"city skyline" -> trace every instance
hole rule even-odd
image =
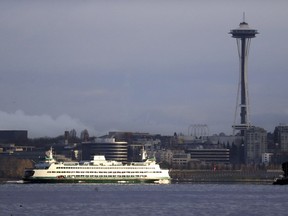
[[[258,30],[262,33],[251,45],[248,66],[250,109],[252,125],[262,127],[269,132],[281,123],[288,123],[287,78],[288,65],[286,58],[288,47],[286,40],[288,33],[286,26],[288,1],[280,1],[276,3],[268,1],[229,1],[221,0],[216,2],[206,1],[120,1],[48,1],[0,1],[0,30],[1,34],[0,65],[1,78],[0,83],[0,130],[24,129],[29,131],[29,136],[35,137],[59,135],[62,131],[76,129],[78,133],[86,128],[90,135],[102,135],[110,131],[136,131],[170,135],[176,132],[186,133],[190,124],[207,124],[211,134],[223,132],[231,135],[234,117],[239,71],[239,66],[235,41],[228,33],[239,26],[244,11],[250,27]]]

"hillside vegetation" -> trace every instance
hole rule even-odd
[[[33,167],[33,163],[31,160],[25,159],[20,159],[12,157],[0,157],[0,179],[21,179],[24,173],[24,169],[27,168],[31,168]]]

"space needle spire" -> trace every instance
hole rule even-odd
[[[245,22],[245,13],[243,13],[243,22],[240,23],[239,27],[230,31],[229,34],[231,34],[233,38],[236,38],[237,45],[238,51],[240,68],[239,73],[239,82],[237,96],[237,103],[235,113],[233,129],[233,134],[235,130],[240,130],[241,136],[244,136],[245,130],[250,126],[249,111],[249,104],[248,89],[247,66],[248,57],[251,40],[253,38],[258,34],[258,31],[250,28],[247,22]],[[238,112],[238,108],[240,108],[240,123],[236,123],[236,117]],[[239,99],[239,93],[240,95],[240,102]]]

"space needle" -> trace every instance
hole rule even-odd
[[[231,34],[233,38],[236,38],[237,45],[240,65],[239,70],[240,74],[239,75],[239,80],[237,96],[237,101],[235,113],[233,129],[233,134],[235,130],[240,130],[241,136],[244,136],[245,132],[250,125],[249,112],[249,104],[248,89],[247,66],[248,57],[251,40],[251,38],[254,38],[258,32],[257,30],[249,28],[249,24],[245,22],[245,13],[243,17],[243,22],[240,23],[239,27],[230,31],[229,34]],[[240,108],[240,123],[236,123],[236,116],[238,112],[238,108]],[[239,93],[241,99],[239,102]]]

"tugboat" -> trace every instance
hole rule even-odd
[[[282,169],[284,173],[285,174],[281,175],[277,178],[275,178],[273,184],[276,185],[284,185],[288,184],[288,161],[283,163],[282,164]]]

